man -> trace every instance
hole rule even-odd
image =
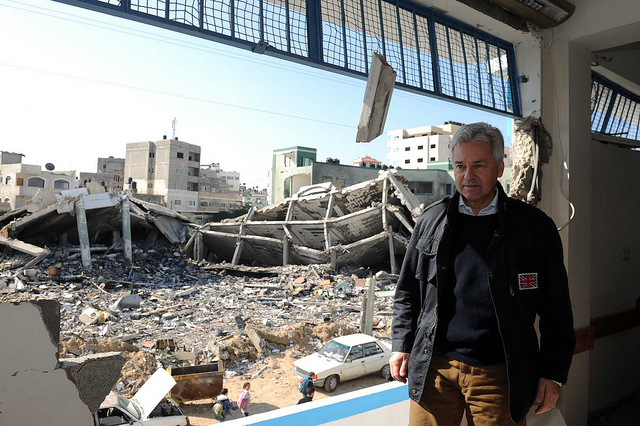
[[[297,404],[302,404],[307,402],[311,402],[315,393],[315,389],[312,383],[306,387],[306,389],[305,396],[299,400]]]
[[[548,411],[555,406],[561,385],[566,381],[575,344],[571,306],[560,238],[553,221],[538,209],[508,197],[497,180],[503,173],[504,142],[499,130],[484,122],[462,126],[452,139],[450,150],[457,192],[453,196],[427,207],[418,220],[406,253],[395,295],[392,334],[394,351],[390,360],[391,375],[397,380],[408,383],[410,399],[410,425],[444,425],[459,426],[464,412],[471,425],[525,425],[525,417],[534,402],[540,404],[535,413]],[[535,315],[539,316],[540,344],[534,327]]]

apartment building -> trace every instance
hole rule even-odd
[[[334,159],[330,162],[316,162],[316,149],[296,146],[273,151],[273,167],[271,173],[272,180],[270,198],[272,204],[278,203],[294,195],[304,186],[326,183],[330,183],[338,189],[376,178],[382,168],[343,165]],[[426,205],[452,194],[455,187],[452,177],[445,170],[420,170],[407,168],[398,171],[406,180],[406,184],[413,193]]]
[[[381,168],[383,163],[369,156],[365,156],[355,160],[352,164],[353,166],[360,167],[377,168]]]
[[[98,158],[96,173],[84,172],[80,172],[80,185],[84,186],[89,182],[97,182],[108,191],[122,191],[124,188],[124,173],[125,159],[111,156],[104,158],[102,157]]]
[[[124,170],[125,188],[130,188],[139,194],[158,195],[163,196],[167,207],[185,213],[198,211],[198,200],[200,165],[200,146],[165,137],[163,140],[131,143],[127,144]]]
[[[42,170],[41,166],[35,165],[23,164],[22,160],[25,155],[11,152],[0,151],[0,209],[4,211],[18,208],[27,205],[40,188],[48,188],[58,193],[63,190],[74,189],[78,186],[75,176],[75,171],[53,171],[54,167],[49,163],[46,170]]]
[[[448,168],[449,145],[452,137],[462,124],[453,122],[447,122],[440,126],[425,126],[409,129],[403,129],[393,130],[388,132],[389,139],[387,145],[389,150],[387,157],[389,165],[396,167],[415,169],[437,168],[447,170]]]

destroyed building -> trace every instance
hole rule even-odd
[[[263,265],[312,264],[330,264],[335,271],[346,265],[370,266],[388,264],[392,272],[396,271],[404,255],[415,222],[423,206],[406,185],[406,180],[400,174],[382,170],[377,178],[338,190],[330,183],[301,188],[296,195],[277,204],[251,211],[243,216],[217,223],[209,223],[199,228],[188,243],[187,250],[193,249],[197,260],[210,257],[218,262],[228,261],[235,265],[242,263]]]

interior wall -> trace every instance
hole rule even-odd
[[[640,209],[640,200],[632,183],[640,180],[640,152],[593,141],[593,151],[591,188],[598,196],[592,198],[592,244],[599,248],[592,253],[591,266],[593,280],[592,317],[599,317],[633,309],[640,292],[638,281],[640,274],[640,228],[637,221],[637,214]],[[640,368],[620,368],[636,366],[640,349],[640,327],[635,328],[596,340],[591,356],[589,392],[589,408],[593,412],[638,390],[640,381]]]
[[[543,49],[543,123],[553,138],[553,154],[549,165],[543,167],[542,201],[540,207],[552,217],[558,226],[563,226],[569,221],[571,210],[567,195],[576,210],[572,222],[560,232],[563,243],[574,317],[574,328],[579,330],[590,326],[591,310],[591,278],[590,263],[592,247],[591,240],[591,189],[588,183],[591,179],[590,88],[590,56],[588,51],[566,39],[557,39],[548,47]],[[561,398],[558,403],[568,425],[587,425],[590,353],[584,352],[574,357],[567,385],[563,386]],[[570,179],[564,166],[565,161],[569,169]]]

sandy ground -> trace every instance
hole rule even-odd
[[[229,389],[229,398],[235,403],[242,389],[242,385],[247,381],[251,383],[251,404],[249,408],[249,414],[256,414],[294,405],[298,402],[301,396],[297,389],[298,380],[292,371],[294,358],[290,358],[291,352],[289,349],[286,353],[272,354],[262,363],[256,363],[246,375],[225,379],[224,386]],[[219,423],[214,417],[212,410],[214,399],[205,399],[182,404],[183,409],[194,426],[206,426]],[[342,383],[338,387],[333,393],[328,393],[322,389],[316,389],[314,400],[321,399],[384,383],[385,381],[379,373]],[[241,415],[240,410],[234,410],[227,416],[227,420],[239,418]],[[267,367],[260,376],[250,380],[246,377],[257,372],[266,365]]]

